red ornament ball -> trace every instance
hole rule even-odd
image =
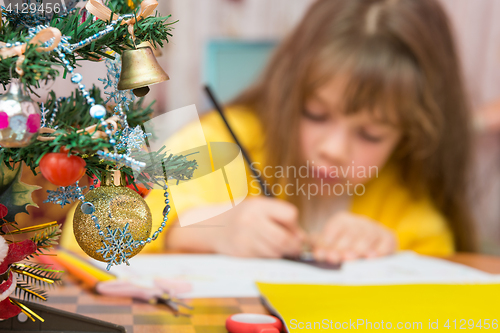
[[[151,189],[147,189],[143,184],[136,183],[134,187],[134,184],[127,185],[127,187],[133,190],[140,195],[141,195],[142,198],[146,198],[149,194],[151,191]],[[137,190],[136,188],[137,186]]]
[[[86,163],[82,157],[72,155],[68,156],[67,152],[62,149],[60,153],[49,153],[43,156],[39,164],[42,175],[54,185],[65,187],[73,184],[82,178],[86,171]]]

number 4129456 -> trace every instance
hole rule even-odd
[[[498,319],[480,319],[476,321],[473,319],[456,319],[451,321],[448,319],[444,325],[444,327],[450,329],[450,328],[455,329],[498,329],[499,327],[498,323]]]
[[[35,3],[18,3],[14,4],[10,3],[5,8],[5,12],[15,12],[23,14],[34,14],[36,13],[41,14],[45,13],[49,14],[53,12],[57,14],[61,11],[61,5],[58,3],[43,3],[39,4]]]

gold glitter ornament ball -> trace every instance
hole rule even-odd
[[[150,235],[152,227],[152,218],[150,210],[143,198],[136,192],[126,187],[120,186],[101,186],[87,193],[84,201],[92,203],[96,209],[93,215],[97,217],[102,230],[105,236],[99,236],[99,231],[91,219],[92,215],[84,214],[81,210],[82,202],[77,206],[74,217],[73,226],[75,236],[78,243],[85,253],[97,260],[105,262],[104,256],[96,251],[103,247],[104,239],[108,233],[107,226],[112,230],[118,229],[124,230],[127,223],[129,224],[128,230],[135,241],[146,240]],[[144,245],[134,249],[129,258],[134,256],[140,252]],[[118,230],[117,237],[121,234]]]

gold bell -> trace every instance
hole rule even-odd
[[[134,94],[139,97],[144,97],[149,91],[149,87],[147,86],[169,80],[169,78],[157,61],[151,47],[140,47],[136,49],[124,51],[122,55],[122,65],[120,79],[118,83],[118,90],[127,90],[132,89]]]
[[[159,48],[154,47],[154,46],[151,42],[147,41],[144,41],[138,45],[139,49],[141,47],[147,47],[147,46],[151,47],[156,58],[161,57],[163,54],[161,48],[157,47]]]

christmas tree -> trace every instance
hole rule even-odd
[[[169,16],[162,16],[156,12],[157,0],[110,0],[106,1],[90,0],[81,6],[78,1],[45,2],[40,0],[6,2],[2,9],[0,28],[0,81],[6,91],[0,98],[0,235],[6,246],[0,247],[0,263],[7,267],[6,272],[0,271],[0,292],[12,292],[12,283],[7,286],[7,282],[17,278],[17,295],[26,298],[45,299],[44,288],[60,280],[59,272],[39,264],[18,262],[26,258],[44,254],[47,249],[55,244],[60,234],[60,229],[56,222],[22,228],[17,227],[15,216],[19,213],[27,213],[26,206],[35,205],[30,194],[39,188],[20,182],[20,168],[24,163],[35,175],[40,173],[59,189],[48,193],[48,201],[62,206],[79,201],[74,220],[75,235],[82,249],[94,258],[108,263],[108,269],[115,265],[125,263],[148,243],[154,241],[163,230],[170,211],[167,180],[189,180],[197,166],[196,160],[190,160],[185,156],[169,154],[166,146],[155,152],[149,151],[148,137],[143,124],[152,117],[152,105],[145,106],[142,98],[149,90],[148,85],[166,81],[168,77],[155,60],[154,49],[162,47],[172,38],[173,22]],[[151,214],[147,205],[138,193],[140,187],[148,189],[155,185],[165,190],[164,221],[157,230],[152,230]],[[108,75],[101,79],[105,86],[104,92],[95,86],[87,88],[81,83],[83,77],[78,68],[80,61],[106,61]],[[54,90],[46,96],[39,96],[46,101],[38,104],[30,96],[34,90],[51,82],[60,75],[76,86],[71,96],[58,96]],[[5,308],[4,317],[12,316],[22,311],[31,317],[36,315],[17,301],[5,296],[0,306]],[[13,240],[13,234],[37,233],[23,242]],[[79,180],[86,175],[92,180],[88,189],[79,185]]]

